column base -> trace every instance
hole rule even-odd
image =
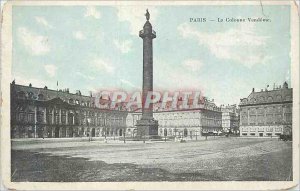
[[[136,138],[139,140],[145,140],[154,139],[158,137],[158,121],[153,119],[144,119],[138,120],[136,125],[137,129],[137,133]]]

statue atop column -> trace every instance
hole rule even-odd
[[[146,14],[145,15],[148,22],[150,18],[150,12],[149,14],[148,9],[146,9]]]

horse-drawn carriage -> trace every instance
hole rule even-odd
[[[279,140],[288,141],[292,141],[292,135],[290,134],[291,135],[287,134],[282,134],[279,136]]]

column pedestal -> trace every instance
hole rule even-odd
[[[158,138],[158,121],[153,119],[143,119],[143,118],[140,120],[138,120],[136,125],[137,129],[137,133],[136,138],[139,140],[145,140],[154,139]]]

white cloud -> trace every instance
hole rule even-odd
[[[103,71],[107,73],[112,74],[115,70],[115,66],[114,68],[113,64],[106,60],[100,59],[102,58],[96,58],[98,59],[94,59],[91,63],[91,66],[100,71]]]
[[[29,52],[33,55],[43,55],[49,52],[50,51],[50,47],[47,36],[38,35],[33,33],[26,28],[25,27],[22,27],[18,28],[18,36],[21,41],[27,50]]]
[[[88,75],[86,75],[80,72],[76,72],[76,74],[86,79],[92,80],[96,78],[95,77]]]
[[[81,32],[83,31],[76,31],[74,32],[73,33],[73,37],[78,40],[82,40],[86,39],[85,35]]]
[[[126,85],[132,88],[140,88],[138,87],[131,82],[127,80],[123,79],[120,79],[121,83]]]
[[[133,41],[129,40],[120,41],[116,39],[113,41],[114,44],[121,52],[122,53],[124,54],[130,52],[132,48],[132,42]]]
[[[56,73],[57,67],[55,65],[47,64],[49,65],[45,65],[44,68],[49,76],[52,77],[54,77]]]
[[[43,17],[35,17],[36,22],[48,28],[53,28],[53,26],[49,24],[47,20]]]
[[[133,35],[137,35],[142,28],[146,20],[145,15],[147,7],[148,8],[150,15],[150,21],[151,23],[155,22],[156,19],[158,14],[158,10],[156,8],[149,6],[116,6],[116,7],[118,11],[118,15],[119,21],[124,21],[129,22],[130,26],[131,34]]]
[[[198,90],[202,90],[203,86],[202,82],[199,77],[198,75],[194,75],[187,71],[183,65],[179,67],[174,66],[172,68],[172,64],[162,61],[154,61],[155,65],[154,66],[154,80],[155,88],[173,91],[176,90],[184,90],[189,89]]]
[[[182,65],[186,68],[192,71],[199,71],[201,68],[203,64],[200,60],[190,59],[186,60],[185,60]]]
[[[100,13],[95,7],[91,6],[90,6],[86,8],[86,12],[84,16],[87,17],[94,17],[95,19],[99,19],[101,18],[101,14]]]
[[[184,23],[178,26],[178,30],[183,38],[197,40],[199,45],[203,45],[207,47],[213,55],[220,59],[224,59],[233,60],[242,64],[250,68],[257,64],[264,63],[270,59],[270,56],[267,56],[266,49],[267,41],[268,37],[260,35],[259,36],[255,29],[255,24],[246,23],[240,24],[237,28],[232,28],[224,32],[208,33],[202,32],[194,28],[190,24]]]

